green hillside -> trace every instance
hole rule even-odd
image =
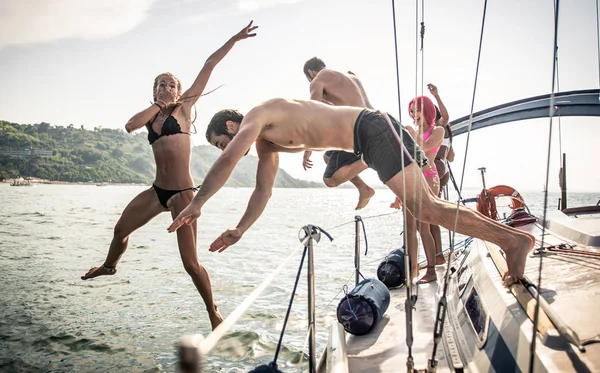
[[[128,134],[124,130],[97,128],[90,130],[69,126],[53,126],[47,123],[29,125],[0,121],[0,180],[30,176],[52,181],[83,182],[136,183],[150,184],[154,180],[155,168],[152,150],[147,141],[146,132]],[[208,145],[194,146],[191,165],[192,174],[196,182],[201,183],[205,175],[220,153],[218,149]],[[256,166],[258,159],[249,155],[240,160],[226,186],[251,187],[255,185]],[[309,182],[292,178],[288,173],[280,169],[275,183],[275,187],[323,187],[321,183]],[[16,156],[21,152],[30,148],[51,151],[51,156],[34,155],[30,156]]]

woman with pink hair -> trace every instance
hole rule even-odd
[[[435,126],[436,118],[436,111],[435,106],[431,100],[424,96],[417,96],[409,104],[409,113],[413,121],[414,129],[407,125],[407,130],[424,152],[429,162],[421,169],[429,188],[426,189],[435,196],[439,195],[440,181],[435,162],[435,158],[444,136],[444,129]],[[419,270],[417,262],[417,255],[418,245],[416,232],[419,231],[427,260],[426,274],[418,280],[418,284],[436,281],[435,264],[436,248],[429,224],[420,222],[420,216],[413,216],[406,210],[406,239],[411,265],[413,278],[417,277]],[[391,207],[400,208],[400,202],[397,198]],[[417,208],[412,211],[419,211]]]

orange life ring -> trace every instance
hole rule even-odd
[[[498,185],[487,189],[483,189],[481,193],[477,197],[477,210],[484,215],[499,221],[496,206],[495,198],[503,196],[511,197],[512,203],[510,207],[514,213],[517,209],[525,207],[524,199],[514,188],[504,185]]]

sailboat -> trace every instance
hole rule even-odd
[[[467,248],[457,251],[445,270],[438,267],[438,282],[419,286],[417,298],[414,290],[390,289],[391,302],[387,312],[387,323],[376,327],[368,336],[347,335],[340,325],[331,325],[329,345],[320,366],[327,372],[418,372],[591,372],[600,371],[600,327],[596,320],[596,313],[600,306],[597,296],[600,282],[600,199],[596,205],[567,207],[566,158],[564,154],[561,169],[561,197],[558,211],[545,211],[544,216],[535,217],[531,215],[520,195],[513,193],[489,193],[496,187],[483,189],[481,195],[488,194],[487,198],[505,197],[513,199],[513,214],[500,221],[534,235],[536,243],[526,263],[525,279],[507,289],[502,286],[501,277],[508,267],[500,247],[479,239],[474,239]],[[554,81],[551,94],[526,98],[476,112],[450,122],[455,136],[494,125],[539,118],[550,118],[550,131],[553,118],[563,116],[600,117],[600,90],[594,89],[554,93]],[[558,3],[554,17],[558,17]],[[482,212],[486,206],[478,206]]]
[[[500,279],[507,266],[501,248],[480,239],[470,239],[459,249],[454,246],[448,256],[448,266],[437,268],[438,281],[417,286],[405,280],[405,286],[389,289],[390,301],[383,318],[366,335],[351,335],[338,320],[330,324],[328,344],[316,364],[314,345],[314,291],[309,287],[309,352],[309,371],[337,373],[354,372],[560,372],[600,372],[600,332],[595,313],[600,307],[597,295],[600,281],[600,201],[594,206],[567,207],[566,164],[564,155],[561,176],[561,205],[557,211],[546,211],[543,216],[532,216],[520,194],[490,193],[504,188],[484,188],[481,192],[494,198],[510,198],[514,201],[512,214],[500,222],[532,234],[537,242],[527,261],[525,279],[505,289]],[[455,136],[509,122],[559,116],[600,117],[600,90],[592,89],[556,93],[553,88],[550,94],[526,98],[472,113],[450,123]],[[183,362],[192,361],[184,371],[196,372],[198,350],[206,354],[218,339],[212,333],[205,343],[192,340],[180,350]],[[302,242],[321,235],[311,227],[306,228]]]

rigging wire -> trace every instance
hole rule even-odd
[[[398,46],[396,40],[397,40],[396,21],[395,4],[394,0],[392,0],[392,11],[393,19],[394,39],[395,43],[394,44],[395,49],[396,71],[397,88],[398,106],[399,113],[398,114],[399,122],[402,123],[402,113],[401,115],[402,109],[401,103],[400,84],[399,69],[398,50]]]
[[[454,251],[454,243],[458,221],[461,199],[458,198],[454,223],[454,228],[452,231],[450,243],[450,249],[444,276],[443,289],[439,299],[436,314],[434,328],[434,344],[432,350],[432,354],[428,364],[428,370],[434,370],[437,365],[437,361],[435,359],[437,347],[442,337],[447,308],[447,299],[446,297],[450,280],[451,266],[451,261]],[[472,124],[474,106],[480,62],[483,39],[487,9],[487,0],[485,0],[484,4],[481,28],[476,69],[471,106],[465,151],[465,156],[463,162],[463,167],[459,195],[463,184],[470,135]]]
[[[542,231],[541,246],[544,247],[544,243],[548,200],[548,189],[550,168],[551,148],[554,107],[554,97],[557,72],[558,32],[559,8],[559,0],[555,0],[554,5],[554,31],[553,50],[554,54],[553,59],[553,65],[551,91],[549,109],[549,125],[548,146],[546,172],[546,176],[544,192],[544,202]],[[539,260],[537,290],[533,324],[534,324],[530,346],[529,372],[532,373],[534,370],[537,328],[539,323],[540,293],[542,279],[543,255],[540,255]]]
[[[559,158],[559,167],[563,168],[562,167],[561,157],[562,153],[562,133],[561,118],[560,113],[559,111],[558,120],[558,135],[559,155],[558,160]],[[556,65],[556,87],[558,92],[560,92],[560,83],[559,74],[560,70],[559,67],[558,48],[558,44],[556,44],[555,49],[556,47],[556,52],[554,57]],[[554,7],[554,11],[556,12],[556,10]]]
[[[597,45],[598,59],[598,72],[599,88],[600,86],[600,28],[599,19],[600,17],[599,2],[600,1],[596,0],[596,21],[597,39],[598,47]]]
[[[421,5],[421,22],[420,27],[421,49],[420,47],[421,55],[421,96],[423,96],[424,92],[424,47],[425,25],[424,15],[425,16],[424,0],[422,0]]]
[[[463,186],[466,163],[469,145],[470,135],[472,126],[474,106],[480,63],[482,46],[485,26],[485,22],[487,10],[487,0],[485,0],[484,3],[482,20],[479,43],[476,67],[474,83],[469,119],[467,134],[467,138],[465,146],[465,155],[463,160],[463,164],[459,189],[459,195],[461,194]],[[455,215],[454,227],[450,244],[452,246],[455,239],[456,229],[458,222],[459,208],[461,200],[459,199],[457,202],[456,214]],[[446,271],[445,281],[448,281],[449,271],[449,266],[448,264]]]

